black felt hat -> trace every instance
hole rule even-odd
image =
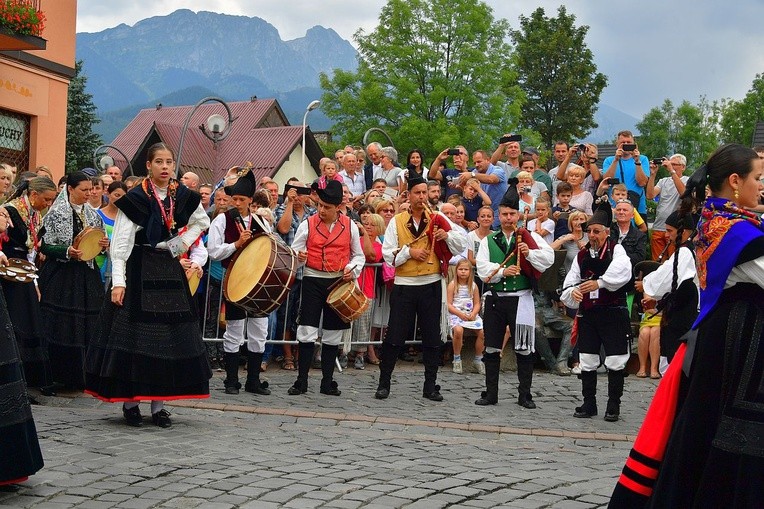
[[[597,224],[601,225],[607,228],[610,228],[612,221],[612,209],[608,200],[602,200],[594,211],[592,217],[583,225],[584,229],[592,225]]]
[[[227,186],[223,189],[227,195],[232,196],[238,195],[239,196],[253,197],[256,187],[256,182],[253,172],[248,168],[241,168],[238,173],[238,180],[232,185]]]
[[[691,214],[682,214],[677,210],[671,213],[665,221],[666,224],[675,228],[678,230],[695,230],[694,220]]]
[[[513,177],[513,178],[508,179],[508,187],[500,203],[500,206],[511,208],[515,210],[519,210],[519,195],[517,191],[517,185],[519,181],[517,178]]]
[[[408,180],[408,184],[407,182],[408,189],[412,189],[414,186],[422,184],[427,184],[427,180],[425,180],[422,176],[413,174],[413,172],[412,171],[412,176]]]
[[[317,194],[320,200],[331,205],[340,205],[343,200],[343,193],[342,184],[335,180],[328,180],[324,189],[320,189],[317,182],[313,183],[312,188]]]

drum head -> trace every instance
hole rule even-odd
[[[347,292],[349,294],[350,287],[355,283],[351,280],[339,284],[333,288],[329,294],[327,299],[327,303],[332,304],[342,300]]]
[[[228,267],[226,294],[229,301],[237,302],[245,298],[258,282],[267,269],[271,256],[271,239],[265,234],[254,238],[239,254],[235,262]]]
[[[30,282],[37,278],[36,267],[31,263],[26,260],[12,258],[8,260],[8,265],[0,267],[0,277],[10,281],[23,283]]]
[[[99,244],[100,240],[105,236],[105,232],[101,229],[94,228],[84,230],[76,237],[73,246],[82,252],[80,260],[85,261],[90,261],[100,254],[102,249]]]

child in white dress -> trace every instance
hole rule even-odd
[[[484,348],[482,319],[479,314],[480,308],[480,294],[477,286],[474,282],[472,266],[469,260],[463,259],[456,265],[456,278],[450,282],[447,288],[447,300],[454,356],[453,373],[462,373],[461,351],[463,342],[464,329],[477,330],[477,335],[475,347],[475,363],[479,371],[482,365],[482,353]]]

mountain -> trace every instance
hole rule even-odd
[[[598,127],[592,130],[583,141],[590,143],[613,143],[618,132],[624,130],[630,130],[637,135],[636,125],[640,120],[611,106],[600,103],[594,117]]]
[[[281,40],[277,29],[261,18],[221,14],[203,11],[195,13],[184,8],[171,14],[141,20],[132,27],[124,24],[95,33],[77,33],[77,59],[83,59],[83,73],[88,77],[88,89],[103,121],[96,128],[106,141],[111,140],[122,128],[121,119],[147,105],[151,107],[157,102],[171,104],[179,98],[196,97],[200,91],[232,101],[247,100],[252,96],[278,98],[291,123],[300,123],[307,104],[321,95],[318,77],[320,72],[331,73],[334,68],[353,70],[357,67],[356,49],[333,30],[318,26],[309,29],[304,37],[286,41]],[[315,111],[311,116],[311,126],[316,130],[328,128],[331,124],[323,114]]]

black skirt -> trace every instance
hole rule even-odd
[[[97,337],[88,347],[86,359],[86,392],[102,400],[112,402],[205,398],[209,396],[209,380],[212,375],[199,326],[197,310],[180,263],[166,252],[136,245],[127,263],[127,278],[126,293],[121,307],[112,304],[110,298],[104,300]]]
[[[15,482],[21,482],[43,467],[43,460],[27,394],[20,357],[7,311],[5,298],[0,291],[0,467],[0,485]]]
[[[104,291],[98,270],[90,268],[85,262],[48,260],[42,267],[39,280],[41,295],[41,306],[52,369],[53,381],[75,389],[84,387],[84,364],[85,350],[96,334],[99,316],[104,301]]]
[[[35,288],[33,283],[12,282],[1,278],[0,283],[7,302],[7,311],[13,326],[13,331],[19,351],[27,384],[31,387],[46,387],[52,384],[52,378],[50,360],[40,305]]]
[[[678,507],[714,507],[737,508],[760,507],[764,496],[764,370],[764,290],[752,284],[738,284],[724,291],[717,306],[700,325],[689,377],[682,380],[679,395],[679,407],[648,508]]]

